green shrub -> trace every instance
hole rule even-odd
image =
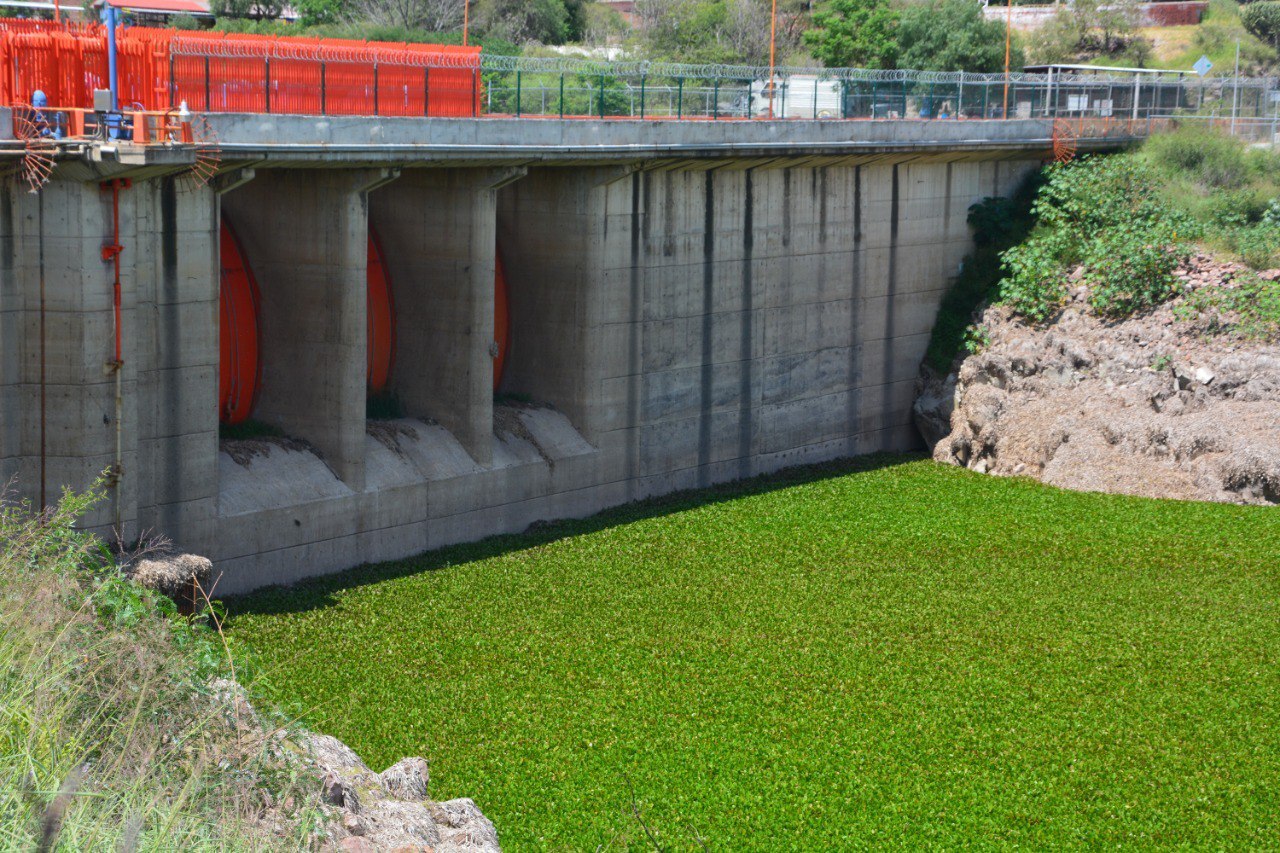
[[[1267,206],[1260,219],[1262,223],[1272,226],[1280,226],[1280,199],[1272,198],[1267,204]]]
[[[1233,235],[1234,249],[1243,262],[1254,269],[1268,269],[1280,267],[1280,228],[1272,225],[1261,224],[1250,227],[1238,228]]]
[[[1238,279],[1234,288],[1201,288],[1189,294],[1185,301],[1174,309],[1179,319],[1190,320],[1202,312],[1233,312],[1238,319],[1221,330],[1248,339],[1280,340],[1280,282],[1265,281],[1254,274]]]
[[[1241,21],[1246,30],[1260,40],[1275,47],[1280,45],[1280,3],[1272,0],[1263,0],[1263,2],[1254,2],[1242,8],[1240,12]]]
[[[1270,201],[1260,190],[1252,188],[1244,188],[1237,190],[1216,192],[1208,199],[1203,211],[1210,225],[1232,228],[1254,224],[1262,221],[1267,212]]]
[[[1183,174],[1209,188],[1236,188],[1245,184],[1255,172],[1254,164],[1239,141],[1214,129],[1201,126],[1183,126],[1172,132],[1154,135],[1143,145],[1143,151],[1154,164],[1173,175]]]
[[[1037,323],[1047,321],[1065,297],[1068,266],[1062,258],[1063,250],[1053,233],[1040,233],[1004,253],[1003,260],[1007,276],[1000,282],[1000,299],[1011,306],[1015,312]]]
[[[1090,304],[1100,315],[1122,317],[1160,304],[1178,293],[1178,282],[1173,272],[1186,253],[1175,248],[1176,241],[1172,234],[1149,228],[1121,226],[1115,226],[1100,234],[1092,243],[1084,262],[1086,280],[1090,286]]]
[[[1002,255],[1007,276],[1000,282],[1000,299],[1034,323],[1047,321],[1066,296],[1066,276],[1072,265],[1083,264],[1084,281],[1092,285],[1091,305],[1102,315],[1121,316],[1157,304],[1175,293],[1173,272],[1183,252],[1175,247],[1182,241],[1194,238],[1201,230],[1187,215],[1164,205],[1161,185],[1144,161],[1132,156],[1087,157],[1066,165],[1048,167],[1049,178],[1033,206],[1040,226],[1030,239]]]

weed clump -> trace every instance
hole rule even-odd
[[[246,725],[226,696],[232,643],[215,630],[220,611],[211,605],[195,616],[181,616],[172,602],[127,580],[117,567],[115,555],[74,525],[96,496],[67,494],[56,507],[36,516],[23,506],[0,502],[0,849],[89,850],[189,850],[294,849],[306,843],[307,828],[290,838],[265,830],[259,819],[271,791],[305,801],[294,766],[254,727]],[[299,813],[290,826],[307,827],[306,815]]]

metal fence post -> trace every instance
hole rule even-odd
[[[647,76],[642,74],[640,81],[640,118],[644,120],[646,113],[646,88]]]
[[[677,111],[677,119],[682,118],[683,94],[683,86],[684,78],[682,77],[677,78],[678,86]]]
[[[714,80],[713,103],[713,119],[718,120],[719,114],[719,94],[720,82],[718,77]]]
[[[559,110],[560,118],[563,119],[565,115],[565,74],[562,72],[559,79]]]
[[[373,113],[375,116],[379,115],[379,67],[376,61],[373,65]]]
[[[271,112],[270,83],[270,56],[264,59],[264,112],[269,114]]]
[[[430,116],[429,108],[430,100],[430,66],[424,66],[423,71],[424,101],[423,116]]]
[[[522,72],[517,68],[516,75],[516,93],[515,116],[520,118],[521,112],[522,77]]]
[[[207,111],[212,111],[210,76],[210,58],[206,55],[204,58],[204,71],[205,109]]]
[[[602,73],[599,78],[599,114],[601,118],[605,118],[605,75]]]
[[[327,102],[327,78],[326,63],[321,60],[320,67],[320,111],[321,115],[326,115]]]

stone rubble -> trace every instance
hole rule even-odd
[[[215,700],[226,709],[227,719],[246,732],[254,730],[281,749],[297,753],[306,772],[315,779],[326,826],[325,837],[317,839],[313,849],[351,853],[500,853],[496,829],[470,798],[460,798],[442,802],[429,800],[429,768],[427,760],[417,757],[404,758],[377,774],[352,750],[337,738],[304,730],[300,732],[266,731],[260,718],[237,683],[223,680],[213,684]],[[282,834],[283,814],[293,803],[273,804],[264,792],[267,807],[258,820]]]
[[[1236,318],[1212,312],[1174,314],[1183,297],[1122,322],[1099,317],[1089,308],[1087,286],[1077,283],[1061,313],[1044,327],[1031,327],[1001,306],[988,307],[981,318],[990,340],[982,352],[963,359],[947,377],[922,376],[915,412],[917,426],[934,451],[934,459],[997,475],[1031,476],[1057,486],[1080,490],[1249,504],[1280,504],[1280,348],[1275,341],[1251,341],[1226,333]],[[1179,271],[1187,289],[1231,286],[1244,267],[1198,254]],[[1268,270],[1261,277],[1280,281],[1280,270]]]

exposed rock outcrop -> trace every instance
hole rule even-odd
[[[1280,503],[1280,345],[1229,334],[1237,319],[1215,311],[1193,310],[1185,297],[1121,322],[1100,318],[1089,308],[1087,287],[1078,284],[1068,305],[1045,327],[1030,327],[1001,306],[988,308],[981,319],[989,342],[982,352],[964,359],[949,377],[924,377],[915,416],[937,459],[989,474],[1031,476],[1065,488],[1150,496],[1257,504]],[[1198,255],[1181,271],[1188,292],[1205,287],[1231,287],[1243,268]]]
[[[352,750],[337,738],[304,730],[270,729],[248,701],[241,686],[224,680],[214,685],[214,695],[227,721],[249,736],[259,737],[274,753],[292,755],[291,762],[316,781],[316,805],[324,819],[324,831],[314,837],[314,849],[360,853],[496,853],[500,850],[496,830],[471,799],[463,798],[440,802],[429,800],[429,766],[425,758],[404,758],[377,774]],[[258,820],[279,836],[288,835],[287,812],[297,809],[296,803],[275,803],[269,798]]]

